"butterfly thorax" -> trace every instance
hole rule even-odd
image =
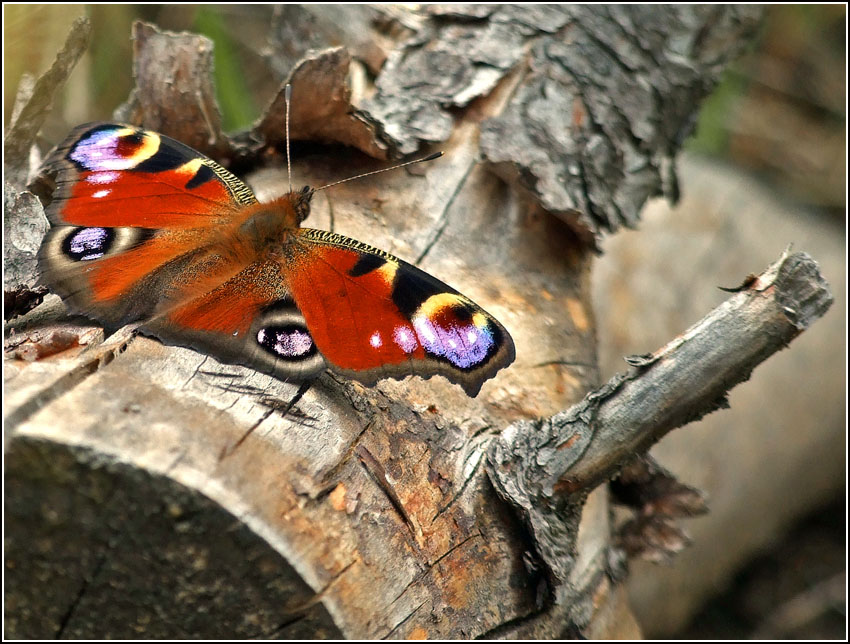
[[[271,258],[280,257],[292,238],[292,234],[309,213],[309,206],[312,193],[306,188],[301,191],[293,191],[271,202],[257,204],[245,209],[229,235],[231,242],[236,241],[238,247],[258,258]]]

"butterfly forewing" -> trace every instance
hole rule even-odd
[[[54,178],[55,190],[45,212],[53,225],[40,250],[39,263],[43,278],[75,310],[113,326],[151,316],[174,291],[189,268],[198,262],[192,260],[215,236],[218,225],[246,206],[257,202],[249,188],[222,167],[188,147],[165,136],[121,124],[103,123],[80,126],[45,161],[43,173]]]
[[[515,358],[512,338],[500,323],[473,302],[425,272],[385,252],[348,238],[328,232],[302,228],[293,242],[299,249],[291,255],[285,271],[292,296],[302,313],[319,349],[334,370],[370,384],[384,377],[400,378],[412,374],[428,377],[439,374],[460,385],[472,396],[477,394],[483,382]]]

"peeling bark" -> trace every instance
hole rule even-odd
[[[351,56],[343,47],[313,53],[299,61],[253,131],[254,137],[281,150],[285,149],[286,122],[285,91],[286,84],[292,84],[292,101],[290,117],[291,137],[295,140],[314,141],[324,143],[340,143],[354,147],[375,158],[386,159],[386,147],[376,140],[374,129],[365,118],[356,112],[351,102],[351,92],[346,81],[351,63]]]
[[[222,120],[215,95],[212,72],[213,62],[213,42],[207,38],[194,34],[163,31],[153,25],[138,21],[133,26],[134,56],[133,72],[136,85],[127,102],[117,109],[114,116],[118,121],[138,125],[168,135],[213,158],[224,158],[231,152],[230,139],[222,132]]]
[[[638,225],[641,206],[652,196],[663,196],[674,202],[679,198],[674,158],[684,140],[692,133],[700,102],[713,89],[726,65],[743,51],[758,25],[761,9],[752,7],[688,6],[647,8],[630,5],[578,5],[558,8],[568,19],[559,37],[545,37],[535,41],[530,51],[529,72],[505,113],[482,124],[481,147],[484,158],[500,176],[530,191],[546,210],[556,214],[576,228],[584,238],[600,239],[600,233]]]
[[[631,508],[635,515],[618,528],[615,538],[617,545],[630,558],[640,557],[653,562],[670,562],[674,556],[690,543],[687,533],[674,519],[705,514],[709,511],[705,496],[700,490],[683,484],[648,456],[641,456],[623,467],[616,478],[611,482],[612,501]]]

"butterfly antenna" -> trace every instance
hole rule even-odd
[[[357,175],[341,180],[310,190],[310,194],[350,181],[372,175],[397,169],[414,164],[433,160],[442,156],[444,152],[440,151],[425,157],[409,161],[393,166]]]
[[[289,192],[292,193],[290,144],[290,116],[291,96],[292,92],[291,85],[287,84],[285,87],[285,105],[286,109],[285,120],[285,125],[287,166],[289,182]]]

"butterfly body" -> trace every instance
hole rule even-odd
[[[220,165],[168,137],[121,124],[91,124],[79,127],[45,160],[44,173],[56,181],[53,197],[45,210],[52,225],[38,256],[44,281],[76,311],[110,326],[139,322],[141,330],[167,343],[195,348],[227,362],[244,364],[284,379],[300,381],[314,377],[327,368],[370,385],[385,377],[444,375],[474,397],[485,381],[514,359],[513,342],[502,325],[470,300],[419,269],[383,251],[335,233],[300,227],[309,212],[312,193],[307,187],[265,204],[258,202],[249,188]]]

